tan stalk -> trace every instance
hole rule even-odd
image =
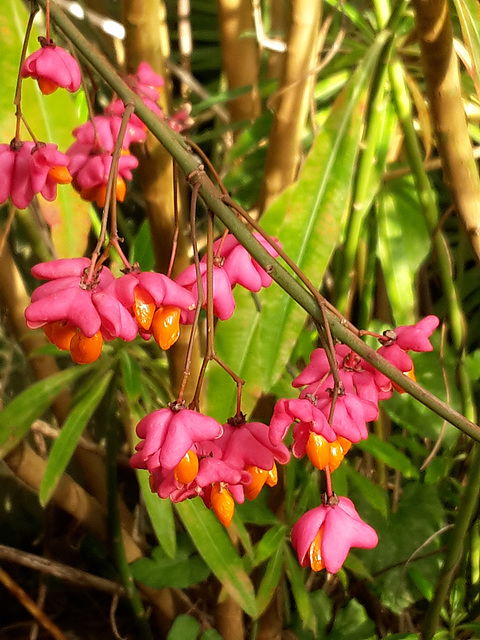
[[[311,72],[316,65],[321,13],[321,4],[319,0],[293,0],[291,4],[291,19],[280,89],[275,104],[276,109],[269,141],[269,145],[258,205],[259,211],[264,211],[288,185],[294,181],[298,171],[301,155],[303,129],[311,102],[311,98],[315,77]]]
[[[453,32],[447,0],[413,0],[416,13],[417,32],[422,54],[422,62],[438,150],[441,157],[445,183],[451,191],[458,213],[462,221],[478,261],[480,261],[480,180],[472,149],[463,103],[457,57],[453,43]]]
[[[285,34],[287,19],[287,8],[285,0],[272,0],[270,8],[271,32],[270,37],[273,37],[281,42]],[[283,53],[273,50],[269,50],[268,67],[268,77],[274,79],[279,79],[283,68]]]
[[[175,234],[175,218],[173,166],[171,156],[154,136],[148,133],[147,142],[136,150],[139,163],[138,170],[152,237],[156,268],[160,273],[167,273]],[[171,96],[169,74],[165,65],[165,59],[170,55],[170,48],[165,5],[162,0],[122,0],[122,18],[126,33],[125,43],[128,71],[135,71],[142,60],[148,62],[155,71],[165,78],[166,83],[161,92],[161,107],[167,115],[171,109]],[[168,352],[173,393],[177,392],[182,381],[185,356],[189,338],[189,327],[183,327],[179,340]],[[187,235],[181,231],[178,236],[173,277],[189,265],[189,244]],[[200,351],[197,340],[194,346],[192,364],[192,375],[187,385],[186,394],[187,399],[193,394],[195,375],[198,371]],[[181,230],[188,229],[187,210],[180,195],[178,216]]]
[[[252,86],[252,91],[229,102],[228,107],[232,123],[244,120],[254,120],[260,113],[260,103],[257,86],[259,67],[259,51],[257,43],[253,36],[254,30],[254,25],[251,0],[217,0],[223,68],[230,90],[242,87]]]

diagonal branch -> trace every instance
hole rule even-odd
[[[176,160],[186,175],[196,174],[196,180],[200,181],[199,193],[206,205],[222,221],[249,252],[287,293],[318,322],[322,325],[323,320],[320,308],[314,297],[278,262],[264,249],[234,212],[222,202],[222,194],[213,184],[204,172],[198,171],[199,163],[192,155],[185,140],[145,106],[140,98],[133,93],[123,82],[110,63],[100,55],[56,6],[51,5],[51,17],[68,36],[87,60],[113,89],[126,101],[132,101],[139,116]],[[333,335],[346,344],[416,399],[436,413],[471,437],[480,442],[480,428],[415,382],[406,377],[393,365],[383,358],[349,330],[342,321],[327,309],[326,315]],[[39,4],[44,7],[46,0],[38,0]],[[191,180],[192,186],[196,182]]]

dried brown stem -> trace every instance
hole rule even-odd
[[[480,180],[472,149],[462,97],[458,63],[453,43],[453,32],[447,0],[414,0],[418,36],[422,54],[422,62],[438,150],[441,157],[445,183],[451,191],[459,215],[464,225],[476,257],[480,262]]]
[[[47,630],[55,640],[66,640],[66,636],[62,632],[53,622],[19,585],[11,578],[7,572],[0,568],[0,581],[35,618],[41,626]]]
[[[90,589],[94,589],[112,595],[126,595],[123,586],[110,580],[100,577],[94,575],[59,562],[4,545],[0,545],[0,559],[4,561],[16,563],[27,568],[53,576],[70,583]]]

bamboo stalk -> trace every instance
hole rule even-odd
[[[254,30],[254,25],[251,2],[250,0],[217,0],[223,68],[228,82],[229,90],[252,85],[251,91],[229,102],[228,107],[231,121],[236,122],[247,120],[253,120],[260,115],[260,102],[257,88],[259,65],[259,51],[256,41],[251,35]],[[251,33],[248,38],[247,33]]]
[[[297,174],[301,157],[303,129],[310,104],[315,75],[310,72],[315,66],[317,55],[319,31],[321,15],[321,2],[317,0],[293,0],[291,7],[290,29],[288,37],[281,83],[275,103],[276,110],[269,140],[269,145],[259,200],[257,204],[259,210],[264,211],[288,185],[293,182]]]
[[[416,16],[417,32],[422,54],[422,63],[431,114],[436,135],[436,143],[442,162],[445,183],[451,191],[456,208],[473,248],[477,261],[480,261],[480,179],[475,161],[463,103],[457,57],[453,44],[453,32],[447,0],[413,0]]]

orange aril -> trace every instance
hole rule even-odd
[[[230,525],[234,514],[235,504],[234,500],[230,493],[222,483],[217,482],[212,485],[211,498],[212,509],[221,523],[226,527]]]
[[[103,343],[102,333],[98,332],[91,337],[87,337],[79,330],[70,342],[70,351],[73,361],[79,364],[88,364],[97,360],[101,354]]]
[[[332,443],[330,443],[330,456],[328,465],[331,472],[337,469],[344,457],[344,453],[343,449],[337,439]]]
[[[266,481],[266,484],[271,487],[275,486],[277,484],[278,480],[278,474],[276,465],[275,462],[272,468],[268,473]]]
[[[199,466],[198,458],[195,452],[189,449],[187,452],[174,469],[174,476],[177,481],[184,484],[188,484],[194,480],[198,472]]]
[[[316,535],[310,546],[309,553],[310,564],[313,571],[317,572],[323,570],[325,567],[321,549],[321,545],[323,536],[323,525],[322,525]]]
[[[156,306],[153,298],[150,293],[139,286],[134,288],[134,300],[133,311],[139,326],[146,331],[150,329],[155,311]]]
[[[70,342],[77,332],[76,327],[62,321],[58,321],[45,325],[43,328],[45,335],[50,342],[55,345],[61,350],[70,351]]]
[[[67,167],[58,165],[50,168],[49,173],[48,171],[48,176],[52,179],[58,184],[68,184],[72,182],[72,177]]]
[[[410,371],[404,372],[404,375],[414,381],[416,381],[415,370],[414,371],[414,366],[412,363],[412,367]],[[400,394],[406,393],[404,392],[406,391],[394,382],[392,380],[392,385],[395,390]]]
[[[177,341],[180,334],[180,311],[179,307],[169,306],[159,307],[154,315],[151,327],[154,338],[162,350],[167,350]]]
[[[43,95],[47,95],[51,94],[56,91],[59,85],[53,81],[44,77],[39,77],[38,82],[39,88]]]
[[[350,449],[353,443],[346,438],[341,436],[337,436],[337,441],[340,445],[345,456],[347,453]]]
[[[311,431],[305,448],[308,457],[314,466],[319,469],[324,469],[329,464],[330,458],[330,445],[324,437]]]
[[[245,496],[248,500],[254,500],[258,496],[260,492],[267,480],[269,472],[254,465],[250,465],[245,468],[245,470],[252,475],[252,480],[249,484],[244,486],[244,490]]]
[[[80,195],[82,199],[89,201],[95,201],[99,208],[101,208],[105,205],[107,184],[103,184],[92,187],[80,189]],[[117,177],[116,190],[116,199],[121,202],[124,200],[126,192],[126,183],[121,177]]]

